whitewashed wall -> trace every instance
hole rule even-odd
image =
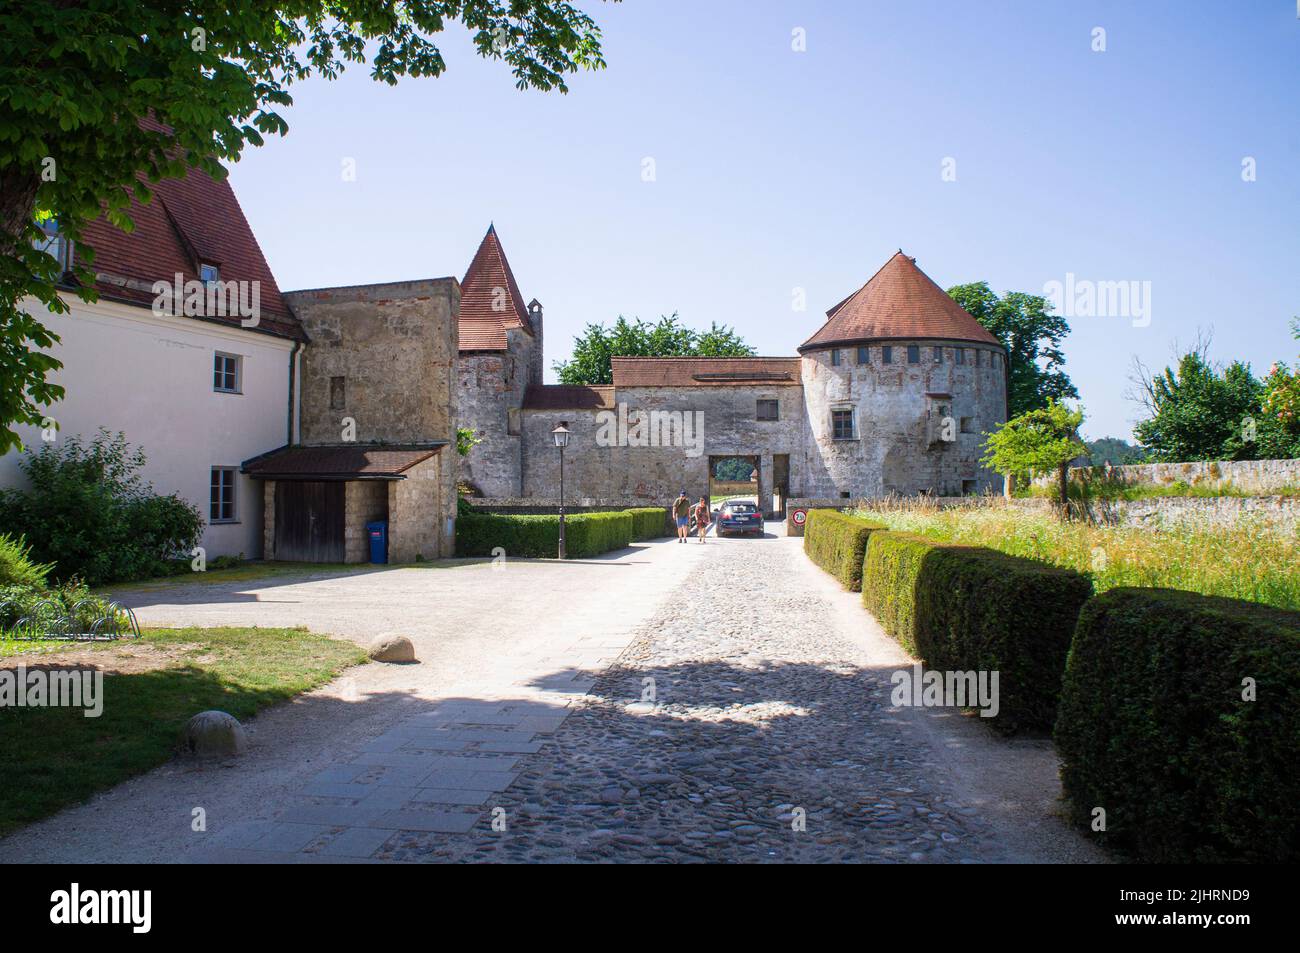
[[[71,314],[46,314],[42,322],[62,339],[53,352],[65,366],[51,378],[66,389],[66,397],[47,411],[59,424],[59,440],[78,433],[90,438],[100,426],[125,433],[130,444],[142,447],[149,458],[142,474],[160,494],[176,493],[197,506],[207,521],[211,466],[239,466],[244,460],[287,443],[289,368],[293,342],[250,331],[184,317],[155,317],[147,308],[102,301],[90,305],[68,296]],[[255,482],[240,474],[237,485],[237,522],[206,526],[202,542],[209,558],[218,555],[262,555],[262,496]],[[216,350],[243,356],[242,395],[213,391],[213,363]],[[21,452],[0,455],[0,486],[20,486],[25,479],[18,466]],[[20,428],[23,445],[34,450],[42,447],[40,428]]]

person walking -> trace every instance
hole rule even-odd
[[[679,543],[686,543],[689,532],[690,512],[691,507],[685,491],[681,492],[672,505],[672,510],[678,533]]]
[[[699,541],[702,545],[705,541],[705,536],[711,521],[709,505],[706,497],[702,496],[692,511],[698,531]]]

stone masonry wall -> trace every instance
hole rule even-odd
[[[413,562],[418,557],[429,560],[454,556],[454,536],[447,531],[447,524],[454,515],[455,496],[445,497],[447,480],[445,475],[455,472],[445,449],[433,457],[406,471],[406,479],[387,483],[387,506],[389,514],[389,561],[395,563]]]
[[[376,480],[364,481],[348,481],[345,485],[345,514],[344,523],[345,563],[369,562],[369,540],[365,523],[389,519],[391,532],[391,521],[388,503],[388,482]]]
[[[512,424],[518,424],[525,390],[541,349],[535,340],[521,328],[507,331],[508,350],[503,352],[460,354],[456,377],[458,426],[473,429],[480,441],[466,457],[459,457],[457,479],[473,484],[486,496],[515,496],[521,492],[521,470],[522,436],[510,433]]]
[[[1193,486],[1208,488],[1231,487],[1246,493],[1265,495],[1284,489],[1300,486],[1300,459],[1247,461],[1211,461],[1128,465],[1113,467],[1109,478],[1117,482],[1161,486],[1180,482]],[[1070,468],[1070,478],[1077,480],[1103,473],[1099,468]],[[1034,478],[1035,485],[1055,485],[1055,475],[1050,474]]]

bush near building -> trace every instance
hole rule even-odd
[[[923,537],[883,531],[870,533],[862,575],[863,602],[888,633],[930,668],[942,671],[999,672],[999,712],[992,722],[1002,732],[1052,729],[1069,646],[1081,607],[1093,592],[1090,580],[1080,573],[978,547],[946,545]]]
[[[509,557],[524,558],[535,557],[554,558],[558,550],[559,515],[522,515],[487,513],[470,510],[459,515],[456,530],[457,555],[462,557],[493,556],[499,547]],[[633,538],[633,516],[628,510],[604,513],[582,513],[566,516],[566,555],[572,558],[587,557],[629,546]]]
[[[631,508],[625,511],[633,517],[633,539],[638,541],[661,538],[670,534],[668,530],[668,511],[666,507],[644,507],[640,508]]]
[[[849,591],[862,591],[862,570],[869,537],[874,531],[886,529],[883,525],[828,509],[816,509],[808,512],[804,533],[804,550],[811,560],[839,580],[842,586]]]
[[[1067,666],[1055,736],[1063,760],[1062,780],[1074,820],[1092,830],[1097,807],[1105,811],[1104,841],[1149,862],[1296,862],[1300,856],[1300,715],[1300,614],[1250,603],[1166,589],[1116,588],[1089,601],[1081,615]]]

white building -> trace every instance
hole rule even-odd
[[[263,544],[263,500],[258,483],[240,472],[242,462],[296,440],[297,398],[291,391],[304,336],[281,294],[229,185],[193,171],[186,179],[158,183],[152,204],[131,206],[136,229],[128,236],[101,219],[88,227],[84,241],[93,249],[99,301],[87,305],[71,289],[62,293],[71,313],[42,315],[42,323],[61,338],[52,352],[64,365],[50,379],[65,388],[65,398],[46,411],[57,424],[56,441],[78,433],[89,441],[100,427],[119,432],[148,456],[142,475],[161,494],[175,493],[199,508],[207,522],[202,541],[206,554],[260,556]],[[0,456],[0,486],[21,486],[20,451]],[[156,291],[157,281],[175,287],[176,281],[191,282],[189,307],[177,306]],[[42,428],[19,428],[25,447],[33,453],[42,447]],[[80,251],[55,242],[65,260]]]

